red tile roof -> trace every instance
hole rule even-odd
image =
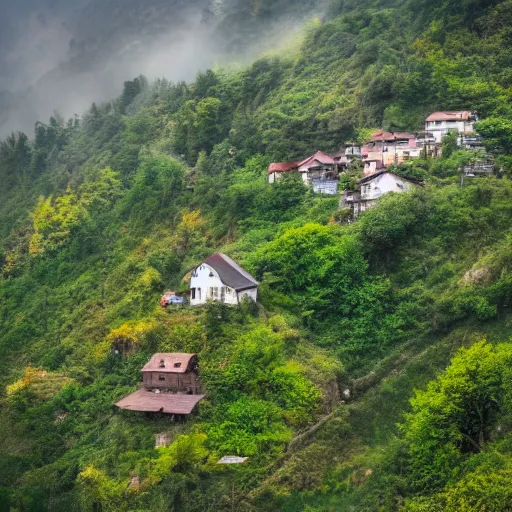
[[[164,393],[155,393],[142,388],[118,401],[115,405],[121,409],[144,412],[160,412],[170,414],[180,414],[187,415],[191,413],[199,401],[203,399],[205,395],[192,395]]]
[[[151,358],[149,362],[143,367],[142,372],[154,372],[156,371],[162,373],[177,373],[182,374],[187,372],[191,361],[197,354],[177,353],[156,353]],[[162,361],[164,366],[161,367]]]
[[[334,159],[330,156],[320,151],[318,151],[312,156],[305,159],[298,164],[298,167],[306,166],[313,163],[317,161],[322,164],[326,165],[330,165],[334,164]]]
[[[302,166],[306,166],[313,163],[313,162],[317,161],[321,164],[328,165],[332,165],[335,163],[333,157],[326,154],[318,150],[314,155],[307,158],[301,161],[288,162],[276,163],[271,163],[269,167],[268,172],[270,174],[278,172],[289,172]]]
[[[398,133],[386,132],[382,130],[373,133],[371,141],[375,142],[390,141],[415,139],[417,137],[413,134],[409,133]]]
[[[297,168],[300,162],[283,162],[281,163],[271,163],[268,170],[268,173],[271,174],[275,172],[287,172],[292,171],[292,170]]]
[[[426,120],[426,122],[441,121],[457,121],[468,120],[473,117],[473,113],[469,111],[443,111],[441,112],[436,112],[431,114]]]

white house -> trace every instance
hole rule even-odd
[[[474,125],[478,120],[476,114],[469,111],[452,111],[450,112],[444,111],[442,112],[436,112],[430,115],[426,120],[425,127],[425,131],[432,134],[435,139],[436,143],[441,143],[444,136],[451,132],[454,132],[462,136],[474,134]]]
[[[244,297],[248,297],[256,301],[259,283],[247,272],[229,257],[221,253],[216,253],[209,257],[192,272],[190,283],[190,302],[191,306],[204,304],[209,300],[221,301],[226,304],[233,305],[239,304]]]
[[[358,191],[346,191],[343,197],[340,205],[342,209],[347,208],[352,209],[355,219],[362,213],[374,206],[379,198],[386,194],[393,192],[403,193],[409,191],[416,187],[424,185],[422,181],[399,177],[398,175],[388,172],[384,170],[375,174],[365,177],[358,182]]]

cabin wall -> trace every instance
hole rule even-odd
[[[145,372],[143,379],[144,387],[151,389],[169,389],[173,391],[188,392],[197,393],[198,389],[198,376],[193,372],[183,373],[183,374],[159,372]]]

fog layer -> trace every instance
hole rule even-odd
[[[247,59],[266,47],[273,47],[318,7],[318,3],[296,1],[292,3],[254,0],[22,0],[15,4],[1,0],[2,12],[0,20],[0,137],[16,129],[31,133],[36,120],[46,121],[56,110],[65,117],[84,112],[93,101],[102,101],[119,95],[124,81],[144,73],[149,78],[165,77],[171,80],[191,80],[198,71],[234,58]]]

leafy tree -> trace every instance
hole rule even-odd
[[[402,427],[407,445],[411,486],[417,490],[427,491],[436,489],[455,478],[460,470],[460,466],[463,460],[473,454],[484,450],[500,417],[510,413],[509,395],[510,397],[509,368],[512,355],[512,350],[510,344],[504,344],[494,347],[484,342],[480,342],[467,349],[462,349],[454,358],[444,374],[435,381],[431,382],[425,391],[417,391],[415,398],[410,401],[414,411],[406,416],[406,422]]]

